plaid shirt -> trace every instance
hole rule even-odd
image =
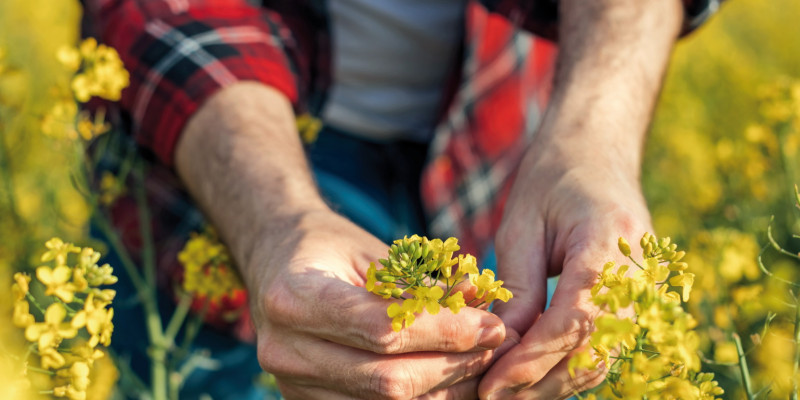
[[[175,144],[187,120],[209,96],[221,88],[241,80],[260,81],[277,89],[289,98],[298,113],[307,111],[318,116],[330,83],[331,49],[325,0],[264,0],[264,6],[256,7],[243,0],[85,0],[88,12],[96,23],[90,25],[106,44],[116,47],[131,75],[131,85],[123,93],[121,118],[129,123],[135,142],[154,156],[146,186],[153,215],[153,226],[163,278],[175,276],[176,254],[188,237],[188,232],[200,228],[203,218],[191,202],[171,169]],[[465,250],[479,254],[490,245],[501,218],[503,205],[511,185],[515,169],[540,120],[546,105],[556,52],[554,44],[529,32],[554,40],[557,32],[557,3],[553,0],[472,0],[467,4],[462,59],[446,90],[445,100],[421,181],[422,200],[430,222],[430,233],[436,237],[458,236]],[[122,198],[112,212],[130,247],[137,248],[137,224],[132,199]],[[683,0],[686,12],[684,32],[698,26],[716,7],[720,0]],[[115,137],[120,154],[132,146],[132,141]]]

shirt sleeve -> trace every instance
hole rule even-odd
[[[530,1],[510,0],[480,0],[490,11],[504,15],[519,26],[539,36],[552,40],[557,40],[558,34],[558,0],[534,0]],[[686,35],[704,23],[710,16],[716,12],[723,0],[681,0],[684,7],[684,20],[681,35]]]
[[[294,45],[290,32],[282,23],[279,15],[271,11],[250,5],[244,0],[85,0],[89,23],[105,43],[116,48],[130,74],[130,86],[123,91],[120,104],[130,117],[131,130],[138,143],[154,152],[163,163],[172,165],[174,148],[187,120],[207,98],[221,88],[245,80],[261,82],[280,91],[297,107],[299,96],[299,77],[290,56]]]

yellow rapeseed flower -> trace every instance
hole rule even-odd
[[[417,302],[417,308],[414,312],[421,312],[424,308],[432,315],[438,314],[440,307],[439,300],[443,297],[444,293],[443,289],[437,285],[432,287],[420,287],[408,292],[414,295]]]
[[[391,326],[394,331],[399,332],[404,326],[407,327],[411,326],[415,320],[415,312],[418,306],[416,300],[412,299],[406,299],[402,302],[402,306],[396,303],[392,303],[387,309],[387,315],[392,319]]]
[[[462,292],[455,292],[455,293],[447,297],[445,301],[445,305],[450,309],[453,314],[457,314],[461,308],[465,307],[466,305]]]
[[[68,339],[77,336],[77,330],[69,323],[64,321],[67,315],[65,307],[59,303],[53,303],[46,309],[44,319],[46,320],[42,323],[35,323],[27,327],[25,331],[25,338],[29,341],[38,343],[40,353],[45,349],[57,347],[61,340],[66,338]]]
[[[45,247],[49,250],[41,256],[41,261],[44,262],[55,260],[57,266],[66,265],[67,258],[70,253],[80,253],[80,248],[70,243],[65,243],[62,239],[55,237],[46,242]]]
[[[75,285],[70,282],[73,275],[73,269],[64,265],[59,265],[54,268],[43,266],[36,268],[36,278],[46,286],[45,294],[57,296],[64,302],[69,303],[73,301],[76,289]]]

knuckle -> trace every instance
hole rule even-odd
[[[567,386],[561,396],[565,398],[572,396],[575,392],[581,392],[592,388],[602,383],[605,378],[605,372],[602,370],[596,370],[592,371],[588,371],[578,374],[574,377],[567,375]]]
[[[378,354],[386,355],[403,353],[406,349],[407,343],[405,330],[400,332],[395,332],[387,326],[386,322],[381,320],[377,320],[370,323],[369,328],[365,334],[365,342],[371,347],[370,350]]]
[[[380,399],[395,400],[402,400],[411,399],[414,395],[413,380],[406,368],[400,365],[388,364],[381,364],[374,370],[370,379],[370,388]]]
[[[439,327],[439,333],[437,334],[438,346],[441,351],[452,351],[467,350],[474,347],[474,343],[464,339],[467,337],[462,321],[458,323],[454,323],[444,324]],[[475,334],[467,336],[471,337]]]
[[[587,341],[593,330],[593,319],[591,313],[578,309],[572,309],[564,314],[564,316],[557,325],[558,332],[554,339],[557,350],[565,352],[578,347]]]
[[[261,301],[262,308],[264,311],[264,317],[274,322],[286,322],[291,316],[296,314],[293,302],[292,297],[288,295],[287,290],[282,284],[273,284],[267,290]]]
[[[267,338],[262,338],[260,335],[257,346],[257,357],[259,364],[264,371],[274,374],[280,372],[279,370],[280,364],[274,362],[281,357],[279,355],[280,350],[275,343]]]

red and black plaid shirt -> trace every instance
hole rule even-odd
[[[131,75],[131,85],[122,93],[121,108],[137,144],[156,156],[147,184],[160,260],[166,275],[176,263],[175,255],[192,231],[201,227],[203,218],[193,206],[171,170],[175,145],[187,120],[212,93],[239,80],[257,80],[278,89],[290,99],[297,111],[320,112],[330,82],[331,48],[324,0],[266,0],[260,8],[243,0],[86,0],[87,9],[94,22],[91,26],[106,44],[116,47]],[[421,182],[422,200],[430,222],[430,234],[438,237],[457,236],[467,251],[480,254],[490,243],[502,216],[502,208],[513,178],[513,173],[539,122],[546,105],[556,51],[553,43],[529,33],[553,39],[557,30],[557,3],[553,0],[472,0],[467,5],[462,59],[444,103]],[[686,9],[685,32],[695,28],[715,10],[720,0],[683,0]],[[129,227],[137,225],[131,199],[123,199],[114,207],[118,226]],[[121,149],[128,145],[123,138],[117,138]],[[125,229],[134,236],[136,229]]]

